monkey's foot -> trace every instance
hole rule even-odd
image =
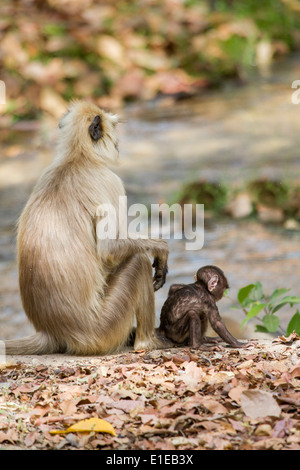
[[[203,338],[203,342],[206,343],[217,344],[223,341],[220,337],[210,337],[204,336]]]
[[[147,350],[160,349],[160,342],[157,338],[153,336],[154,337],[150,337],[142,339],[136,338],[136,339],[134,343],[134,349],[135,351],[142,350]]]
[[[170,340],[166,338],[162,337],[163,338],[159,338],[158,341],[157,349],[167,349],[176,347],[176,345]]]
[[[209,352],[216,351],[221,351],[225,348],[222,345],[218,344],[203,344],[202,342],[202,344],[195,346],[197,345],[190,345],[188,346],[192,349],[195,349],[203,351],[211,351]]]

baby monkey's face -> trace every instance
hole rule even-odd
[[[202,282],[206,288],[214,297],[216,302],[220,300],[223,296],[225,290],[229,287],[227,279],[224,274],[222,270],[216,266],[210,265],[202,267],[198,270],[194,277],[196,282]]]

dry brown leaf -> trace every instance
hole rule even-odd
[[[177,436],[179,437],[170,438],[170,440],[175,447],[184,446],[189,446],[189,448],[192,448],[197,446],[198,444],[198,439],[193,437],[187,438],[183,436]]]
[[[183,364],[183,368],[185,369],[185,373],[182,374],[177,376],[176,379],[178,381],[183,381],[186,385],[192,389],[196,390],[198,385],[200,381],[204,378],[205,374],[203,371],[202,367],[197,366],[197,364],[193,361],[186,363]]]
[[[252,419],[255,419],[268,416],[272,416],[279,417],[281,413],[281,410],[275,399],[273,397],[271,393],[259,390],[247,390],[241,393],[240,399],[241,407],[244,413]]]
[[[290,375],[294,378],[299,378],[300,376],[300,364],[296,365],[291,371],[290,369]]]
[[[273,430],[272,437],[279,438],[284,437],[285,435],[288,431],[293,425],[291,421],[287,419],[283,419],[276,422],[276,423]],[[299,441],[300,443],[300,438]]]
[[[60,384],[59,387],[60,394],[59,396],[60,400],[71,400],[74,398],[78,398],[79,399],[82,395],[84,388],[83,386],[76,385]]]
[[[228,392],[228,396],[237,403],[239,404],[240,403],[240,399],[241,393],[248,389],[247,388],[241,385],[238,385],[238,386],[231,388],[232,389]]]
[[[31,383],[25,383],[27,384],[22,384],[22,385],[14,389],[13,392],[16,395],[25,393],[24,394],[30,393],[29,394],[33,393],[41,388],[41,384]]]
[[[248,360],[247,360],[241,363],[236,366],[236,369],[246,369],[252,366],[253,366],[254,361],[252,360],[254,359],[250,359]]]
[[[256,429],[254,433],[257,436],[270,436],[272,432],[272,427],[268,424],[260,424]]]
[[[161,376],[149,376],[147,379],[147,381],[155,385],[160,385],[164,384],[165,380],[165,377]]]
[[[296,341],[300,339],[300,336],[294,331],[287,337],[283,335],[283,336],[278,337],[273,340],[273,342],[280,342],[287,343],[292,341]]]
[[[239,421],[237,421],[233,419],[229,418],[229,422],[230,422],[234,430],[239,431],[237,432],[242,432],[242,433],[246,431],[246,427]]]
[[[219,414],[226,414],[229,412],[228,411],[225,406],[224,406],[216,400],[213,399],[208,397],[205,397],[205,398],[201,400],[201,404],[206,408],[212,413]]]
[[[121,410],[127,413],[138,412],[143,412],[145,405],[144,401],[140,400],[120,400],[118,401],[113,403],[113,408]]]
[[[280,396],[280,401],[284,402],[285,403],[290,403],[291,405],[300,406],[300,392],[296,392],[293,391],[289,392],[288,392],[283,395]]]
[[[150,423],[155,425],[157,423],[158,419],[158,417],[156,415],[152,414],[143,414],[140,416],[143,424],[148,424]]]
[[[206,420],[202,421],[201,422],[201,427],[202,427],[206,430],[210,432],[210,431],[214,431],[214,430],[218,429],[220,423],[215,420],[209,421],[204,421]]]
[[[61,409],[64,415],[67,416],[73,415],[77,410],[77,406],[78,400],[64,400],[59,406]]]
[[[164,367],[168,369],[170,369],[174,372],[177,372],[178,371],[178,367],[177,366],[173,361],[172,359],[172,361],[168,361],[164,363]]]
[[[47,405],[37,405],[30,413],[32,417],[39,416],[41,417],[46,415],[50,410],[51,409],[49,404],[45,404]]]
[[[226,382],[227,382],[234,378],[234,373],[230,371],[226,371],[214,372],[214,370],[211,374],[211,372],[204,377],[203,379],[208,383],[212,385],[216,384],[220,384]]]
[[[19,436],[17,431],[10,429],[10,430],[3,432],[4,431],[0,431],[0,443],[2,443],[6,441],[13,443],[18,441],[19,440]]]
[[[278,450],[281,450],[284,444],[284,439],[278,438],[266,438],[268,439],[264,439],[255,443],[254,442],[254,447],[258,449]]]
[[[175,417],[182,413],[182,411],[181,411],[183,407],[182,403],[177,401],[170,406],[166,405],[167,406],[162,406],[159,410],[161,415],[163,416],[170,417]]]
[[[25,444],[27,447],[31,447],[35,442],[36,441],[37,433],[38,432],[35,431],[28,433],[25,438]]]

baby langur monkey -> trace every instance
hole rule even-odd
[[[175,284],[171,286],[166,300],[161,310],[160,325],[157,331],[158,336],[165,337],[176,344],[185,345],[195,348],[201,347],[204,343],[216,343],[223,340],[231,346],[235,348],[246,348],[250,343],[243,343],[234,338],[227,329],[221,318],[217,307],[216,302],[220,300],[228,287],[228,282],[222,270],[218,267],[209,265],[199,269],[195,275],[195,283],[186,285],[182,284]],[[220,338],[214,338],[206,337],[205,334],[209,322]]]

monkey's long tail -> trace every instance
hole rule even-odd
[[[18,339],[12,340],[8,340],[4,341],[5,345],[5,353],[8,355],[28,355],[32,354],[36,355],[45,354],[49,354],[53,353],[60,352],[57,342],[46,334],[39,331],[38,333],[25,337]]]

